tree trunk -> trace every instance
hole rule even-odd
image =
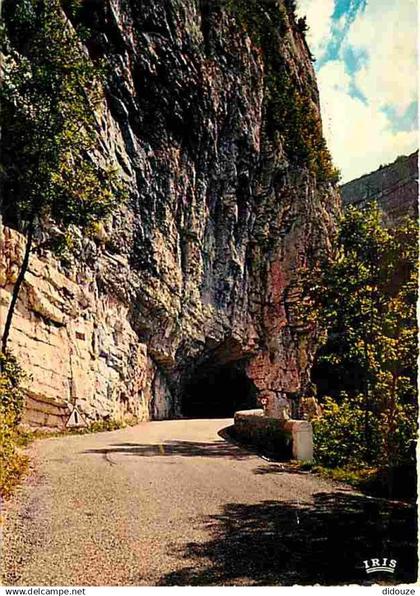
[[[396,466],[395,457],[395,448],[393,444],[394,435],[396,428],[395,420],[396,410],[396,393],[397,381],[398,375],[394,371],[392,374],[392,382],[390,390],[390,402],[388,406],[388,428],[385,429],[386,435],[386,462],[388,493],[389,498],[393,497],[394,492],[393,471]]]
[[[371,463],[372,448],[371,443],[371,437],[369,417],[371,407],[370,398],[370,392],[369,373],[370,373],[367,341],[364,337],[364,349],[365,365],[366,369],[365,374],[365,378],[363,383],[364,387],[365,409],[364,431],[365,437],[366,459],[368,463]]]
[[[6,351],[16,305],[28,266],[33,243],[34,223],[34,218],[33,216],[29,224],[27,238],[23,260],[20,269],[19,273],[13,288],[12,297],[8,310],[4,329],[1,342],[1,349],[4,354]]]

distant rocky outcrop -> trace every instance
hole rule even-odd
[[[27,419],[44,426],[60,419],[62,405],[70,401],[89,420],[108,417],[165,418],[184,414],[183,397],[201,391],[210,372],[222,381],[205,393],[211,415],[211,401],[224,383],[242,382],[254,396],[296,394],[306,385],[317,340],[316,332],[295,312],[299,294],[299,268],[328,249],[339,209],[339,196],[330,172],[322,137],[317,86],[310,54],[289,2],[258,3],[239,0],[204,2],[196,0],[108,0],[87,3],[82,16],[94,33],[86,49],[111,65],[106,98],[100,115],[101,141],[118,160],[130,190],[130,201],[119,208],[93,239],[80,237],[74,244],[74,263],[61,262],[45,251],[32,257],[16,313],[10,346],[30,376],[34,414]],[[23,250],[23,236],[7,220],[0,239],[0,305],[3,318]]]
[[[344,205],[350,205],[363,206],[372,201],[376,201],[385,215],[385,220],[391,224],[397,222],[406,216],[418,217],[418,161],[419,153],[417,151],[408,156],[400,156],[391,164],[381,167],[377,170],[345,184],[341,188],[341,194]]]

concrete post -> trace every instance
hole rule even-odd
[[[289,420],[284,423],[284,428],[288,430],[292,433],[292,450],[293,458],[299,461],[313,461],[313,431],[311,422],[304,420]]]

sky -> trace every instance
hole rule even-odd
[[[298,12],[300,16],[306,15],[309,29],[306,35],[309,46],[314,57],[320,95],[324,134],[335,163],[341,171],[343,182],[356,178],[394,160],[397,156],[412,153],[418,146],[417,113],[417,15],[416,0],[298,0]]]

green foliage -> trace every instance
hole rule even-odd
[[[349,484],[361,491],[376,496],[415,501],[417,497],[417,486],[416,469],[415,465],[403,465],[391,468],[387,467],[362,467],[359,465],[333,468],[317,464],[312,464],[311,471],[332,480]],[[302,470],[302,465],[298,467]]]
[[[274,57],[271,55],[277,53],[279,48],[278,44],[281,40],[281,36],[285,34],[287,23],[286,24],[287,15],[282,0],[269,0],[265,3],[262,3],[258,0],[226,0],[225,5],[228,10],[234,15],[246,30],[256,45],[268,51],[267,57]],[[277,48],[272,44],[277,42]]]
[[[25,378],[25,374],[12,354],[5,354],[0,352],[0,412],[4,412],[8,414],[9,419],[15,424],[19,423],[22,412],[24,399],[22,384]]]
[[[0,411],[0,496],[4,497],[9,495],[27,469],[28,465],[28,457],[20,451],[18,446],[19,440],[19,433],[13,422],[13,416]]]
[[[361,394],[351,398],[343,395],[340,404],[328,397],[324,398],[322,416],[313,421],[314,429],[315,460],[322,465],[334,468],[356,468],[366,466],[368,462],[380,466],[396,465],[402,462],[408,462],[412,455],[414,438],[416,431],[416,413],[414,407],[407,405],[397,404],[394,414],[394,432],[389,436],[388,419],[389,412],[373,408],[366,413],[365,397]],[[367,445],[365,441],[366,417],[369,425],[371,445]]]
[[[341,223],[335,256],[323,262],[315,276],[312,271],[307,290],[310,297],[307,317],[315,321],[322,321],[328,332],[314,371],[321,394],[324,398],[324,414],[315,424],[315,439],[318,461],[327,466],[370,465],[396,466],[412,461],[417,428],[417,387],[416,380],[417,330],[416,313],[417,291],[417,224],[409,219],[394,229],[382,227],[380,210],[374,204],[364,210],[348,208]]]
[[[17,217],[20,227],[25,231],[25,222],[36,220],[38,226],[51,220],[68,230],[71,225],[88,228],[107,214],[122,191],[116,169],[111,160],[97,152],[97,136],[99,129],[99,115],[103,94],[103,67],[99,64],[93,64],[80,44],[76,33],[62,9],[60,0],[6,0],[3,7],[4,27],[2,50],[4,54],[1,95],[2,107],[0,121],[3,133],[3,142],[9,149],[3,153],[3,183],[6,195],[6,207]],[[68,7],[71,12],[77,10],[77,3],[73,0]],[[68,234],[60,237],[66,240]]]
[[[124,421],[107,418],[94,421],[86,427],[80,427],[63,430],[33,429],[25,434],[20,433],[21,442],[36,439],[47,439],[61,437],[69,435],[82,435],[99,432],[107,432],[117,430],[137,424],[138,420],[134,416],[129,419],[124,419]]]
[[[117,430],[125,427],[127,425],[123,422],[110,418],[94,421],[88,428],[88,432],[101,432]]]
[[[0,51],[3,57],[3,80],[0,88],[2,141],[8,150],[1,153],[1,173],[4,198],[2,208],[6,223],[19,229],[27,236],[24,256],[13,290],[2,335],[2,350],[6,350],[15,308],[32,252],[42,247],[61,253],[72,245],[72,233],[77,227],[88,232],[110,212],[116,200],[124,198],[125,193],[116,168],[109,157],[98,150],[98,134],[101,130],[99,114],[103,97],[103,68],[89,59],[62,7],[61,0],[5,0],[2,11],[3,20]],[[67,0],[64,5],[71,14],[78,10],[77,0]]]
[[[280,133],[287,156],[293,162],[299,164],[306,163],[311,172],[315,173],[320,182],[337,183],[341,175],[334,166],[324,138],[317,105],[312,95],[310,84],[304,85],[298,80],[284,59],[285,50],[284,45],[289,22],[302,35],[306,29],[305,18],[295,22],[295,3],[281,0],[272,0],[262,3],[258,0],[226,0],[227,9],[233,13],[248,33],[256,46],[262,49],[265,77],[265,94],[266,134],[269,139]]]
[[[344,397],[339,404],[331,398],[326,397],[323,404],[323,413],[321,417],[313,421],[314,435],[314,453],[316,462],[329,467],[341,467],[355,464],[360,465],[364,460],[364,416],[363,399],[358,396],[352,399]]]
[[[306,20],[306,16],[302,17],[300,17],[297,21],[297,27],[298,29],[302,34],[308,31],[309,28]]]
[[[18,428],[23,406],[23,392],[21,387],[24,377],[22,370],[12,355],[0,353],[1,370],[0,375],[0,495],[5,496],[9,494],[27,467],[28,460],[26,456],[20,452],[19,447],[21,439]]]

